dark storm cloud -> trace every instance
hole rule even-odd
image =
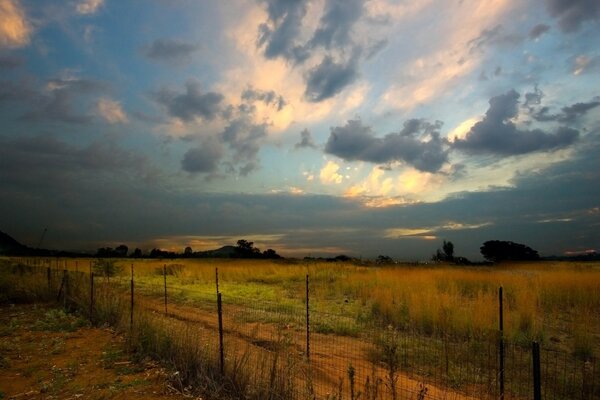
[[[364,126],[360,120],[350,120],[345,126],[331,128],[331,132],[324,151],[349,161],[359,160],[375,163],[387,163],[395,161],[403,161],[422,171],[431,172],[437,172],[448,159],[448,152],[445,148],[445,141],[440,138],[439,130],[442,122],[430,123],[423,120],[413,119],[405,122],[403,129],[399,132],[387,134],[382,138],[376,137],[370,127]]]
[[[296,143],[294,147],[294,149],[303,149],[307,148],[316,149],[317,147],[313,140],[310,131],[307,129],[305,129],[299,133],[301,137],[300,142]]]
[[[222,145],[215,140],[207,140],[200,146],[189,149],[185,154],[181,162],[181,166],[183,170],[192,173],[213,173],[217,170],[219,162],[223,155]]]
[[[321,17],[319,26],[316,30],[312,38],[307,45],[310,48],[322,46],[327,49],[334,47],[346,46],[351,44],[351,34],[353,25],[359,20],[363,13],[363,0],[327,0],[324,15]]]
[[[541,23],[535,26],[530,30],[529,35],[528,35],[531,40],[534,40],[540,37],[550,30],[551,28],[550,26]]]
[[[172,64],[179,64],[188,63],[191,59],[192,54],[200,49],[200,45],[185,42],[180,40],[172,39],[157,39],[142,50],[144,55],[151,60],[165,62]]]
[[[546,106],[534,107],[540,105],[543,94],[537,87],[535,93],[527,93],[526,96],[527,101],[525,102],[524,106],[528,107],[529,114],[538,122],[551,122],[555,121],[565,123],[576,123],[582,117],[592,110],[600,106],[600,98],[595,98],[588,102],[579,102],[568,106],[562,107],[561,111],[557,113],[552,113],[550,108]]]
[[[334,96],[341,92],[345,87],[353,83],[358,77],[358,67],[356,58],[353,57],[346,62],[335,62],[331,57],[326,56],[321,63],[308,72],[306,76],[306,88],[304,96],[309,102],[319,102],[325,100]]]
[[[584,21],[598,21],[600,18],[600,3],[596,0],[546,0],[546,6],[551,16],[558,19],[559,26],[563,32],[570,33],[578,30]]]
[[[272,90],[268,91],[264,91],[258,90],[251,88],[247,88],[242,92],[241,97],[242,100],[248,102],[261,101],[268,105],[274,105],[277,109],[279,111],[285,107],[286,103],[283,97]]]
[[[266,0],[268,17],[268,23],[261,24],[259,28],[259,37],[257,43],[259,47],[265,46],[264,53],[267,58],[271,59],[281,57],[292,60],[301,60],[307,57],[296,43],[296,39],[300,32],[301,25],[307,9],[307,1],[303,0]]]
[[[0,69],[14,69],[24,65],[24,60],[20,57],[12,55],[0,55]]]
[[[573,122],[583,115],[584,115],[589,111],[599,106],[600,106],[600,99],[589,102],[584,103],[582,102],[576,103],[570,106],[564,107],[562,109],[562,115],[559,120],[566,122]]]
[[[224,98],[222,94],[214,92],[203,92],[200,83],[195,81],[187,81],[185,93],[179,93],[169,89],[164,88],[152,94],[153,99],[158,103],[165,107],[169,115],[185,122],[190,122],[197,118],[201,118],[207,120],[211,120],[215,118],[221,110],[221,104]]]
[[[490,106],[483,119],[475,124],[463,139],[456,139],[453,143],[453,148],[474,154],[485,153],[506,156],[524,154],[539,151],[550,151],[566,147],[574,143],[579,137],[579,131],[566,127],[558,127],[554,133],[548,133],[540,129],[526,130],[520,129],[510,120],[518,115],[518,103],[519,95],[516,91],[512,90],[505,94],[493,97],[489,100]]]

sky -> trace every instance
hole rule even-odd
[[[236,0],[214,1],[174,0],[0,0],[0,228],[25,244],[36,247],[45,228],[47,232],[41,247],[91,251],[99,247],[126,244],[131,248],[181,250],[187,245],[196,250],[216,248],[243,238],[287,256],[349,255],[370,258],[381,254],[404,260],[426,260],[445,239],[454,242],[456,254],[480,260],[479,248],[486,240],[508,240],[529,245],[545,256],[600,251],[600,2],[593,0]]]

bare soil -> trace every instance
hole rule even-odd
[[[154,362],[147,360],[136,362],[128,357],[125,339],[109,328],[91,328],[82,320],[72,315],[67,315],[48,305],[16,305],[12,306],[0,306],[0,399],[181,399],[189,397],[175,391],[170,384],[169,373]]]

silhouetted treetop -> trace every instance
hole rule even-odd
[[[492,240],[490,241],[486,241],[480,249],[481,253],[485,259],[496,262],[501,261],[526,261],[539,260],[539,253],[526,245],[507,241]]]

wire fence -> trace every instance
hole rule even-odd
[[[242,296],[228,296],[224,285],[212,292],[190,288],[170,288],[166,267],[163,273],[164,281],[151,283],[135,278],[133,265],[130,276],[94,276],[94,271],[81,265],[69,270],[61,263],[22,260],[9,272],[22,275],[34,275],[47,285],[47,290],[68,312],[77,310],[95,324],[109,323],[130,328],[130,335],[144,323],[151,320],[164,326],[163,336],[187,335],[195,344],[186,356],[192,359],[189,363],[209,362],[216,365],[222,375],[234,376],[244,369],[249,385],[268,381],[265,391],[271,399],[326,399],[330,400],[429,399],[600,399],[600,373],[595,357],[582,358],[567,352],[540,346],[539,359],[535,357],[537,343],[508,341],[500,332],[490,332],[477,338],[423,333],[408,328],[388,325],[347,313],[330,313],[313,307],[308,276],[306,282],[306,295],[292,300],[268,301]],[[157,354],[164,350],[168,339],[156,337],[150,346]]]

